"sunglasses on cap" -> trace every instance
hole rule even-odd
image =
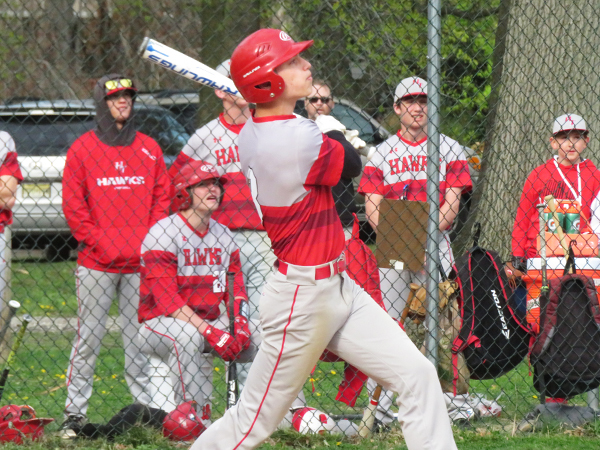
[[[327,97],[322,97],[316,96],[318,97],[307,97],[307,101],[312,104],[316,104],[319,100],[323,103],[327,103],[332,100],[332,97],[331,96]]]
[[[130,79],[114,79],[106,81],[104,85],[106,90],[106,94],[109,95],[117,90],[128,89],[137,90],[133,86],[133,81]]]

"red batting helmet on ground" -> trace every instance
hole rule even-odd
[[[175,197],[172,203],[172,211],[184,210],[190,207],[192,203],[192,199],[187,189],[188,188],[206,180],[215,179],[220,183],[222,192],[218,202],[221,202],[224,192],[223,186],[228,180],[226,176],[221,176],[214,165],[202,161],[192,160],[183,164],[173,178],[173,184],[175,188]]]
[[[44,433],[44,427],[55,420],[51,418],[37,418],[33,408],[26,405],[8,405],[0,408],[0,442],[14,442],[18,444],[23,444],[23,437],[33,440],[40,438]]]
[[[294,42],[288,34],[283,31],[275,29],[260,29],[243,40],[234,50],[231,60],[231,78],[246,101],[253,103],[267,103],[273,101],[283,93],[285,85],[283,78],[275,73],[274,69],[297,55],[311,46],[313,41]],[[270,82],[270,86],[265,84]]]
[[[180,405],[166,416],[163,422],[163,435],[171,440],[180,441],[190,441],[197,438],[204,432],[206,428],[197,414],[195,409],[196,405],[196,401],[189,401]]]

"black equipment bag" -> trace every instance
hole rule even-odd
[[[548,290],[542,292],[540,300],[540,332],[532,347],[530,357],[534,370],[534,386],[544,399],[545,395],[556,398],[569,398],[600,386],[600,306],[594,282],[591,278],[578,273],[568,274],[570,266],[575,266],[571,251],[563,276],[550,280]]]
[[[456,261],[450,276],[458,282],[460,290],[459,303],[461,326],[459,334],[454,343],[452,351],[454,355],[462,351],[472,378],[478,380],[497,378],[519,365],[528,353],[530,332],[526,324],[525,313],[518,308],[501,260],[496,252],[482,248],[478,244],[481,230],[480,225],[476,224],[474,246]]]

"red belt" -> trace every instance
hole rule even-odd
[[[297,268],[301,268],[305,270],[310,270],[314,269],[315,280],[320,280],[329,278],[337,274],[345,271],[346,267],[346,262],[343,254],[340,258],[333,262],[322,266],[317,267],[311,266],[294,266]],[[287,275],[289,265],[281,260],[276,260],[276,266],[278,271],[284,275]]]

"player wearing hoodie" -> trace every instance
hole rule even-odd
[[[73,234],[79,243],[78,265],[76,275],[78,305],[78,325],[67,372],[67,397],[62,437],[71,438],[73,426],[85,423],[88,404],[92,391],[95,364],[99,353],[101,341],[105,334],[109,309],[116,294],[119,302],[119,312],[125,356],[125,377],[133,397],[138,403],[146,404],[151,400],[146,390],[148,383],[148,360],[133,343],[138,331],[137,315],[140,285],[140,253],[142,241],[153,224],[167,216],[170,200],[168,196],[170,185],[161,149],[153,139],[135,130],[133,119],[136,88],[132,80],[118,74],[111,74],[101,78],[95,85],[96,127],[76,140],[68,151],[63,180],[63,211]]]

